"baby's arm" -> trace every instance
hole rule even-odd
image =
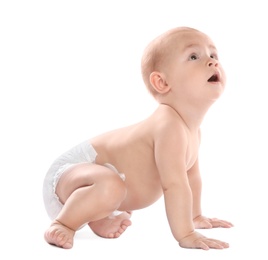
[[[164,194],[166,210],[168,219],[171,229],[173,235],[178,242],[181,247],[188,248],[200,248],[206,250],[210,248],[221,249],[228,247],[228,244],[222,241],[208,238],[195,231],[192,212],[193,198],[190,187],[187,180],[187,173],[183,174],[182,171],[180,178],[177,178],[178,180],[166,185],[164,183]]]
[[[188,175],[188,181],[191,189],[193,201],[193,219],[194,219],[202,214],[201,207],[201,196],[202,186],[202,182],[200,174],[199,167],[198,158],[190,170],[189,169],[187,173]]]
[[[206,250],[210,248],[217,248],[219,249],[229,247],[227,243],[218,240],[206,238],[206,237],[195,231],[193,216],[193,197],[195,201],[195,210],[194,214],[201,214],[200,203],[200,197],[199,193],[192,193],[191,187],[188,178],[186,166],[188,142],[186,133],[182,128],[180,133],[177,133],[181,130],[176,127],[168,127],[165,129],[161,129],[165,134],[163,139],[159,133],[160,137],[155,142],[155,157],[161,180],[163,189],[167,216],[172,233],[174,237],[179,243],[180,247],[191,248],[201,248]]]
[[[219,227],[228,228],[234,226],[230,222],[223,220],[215,218],[208,218],[204,216],[202,216],[201,205],[201,197],[202,183],[199,169],[198,160],[197,160],[193,166],[188,172],[188,176],[189,184],[191,188],[193,200],[193,219],[195,228],[200,229],[204,229],[215,228]]]

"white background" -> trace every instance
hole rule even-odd
[[[258,256],[262,259],[267,259],[268,253],[266,249],[267,241],[267,162],[267,67],[268,53],[266,0],[244,1],[155,0],[133,1],[114,0],[94,1],[17,1],[0,1],[0,153],[1,157],[0,222],[1,259],[13,259],[20,256],[38,259],[152,259],[226,259]],[[133,224],[119,239],[109,240],[96,237],[90,230],[85,228],[77,233],[73,250],[64,250],[50,246],[43,241],[43,233],[50,223],[43,206],[42,193],[42,181],[49,166],[57,156],[79,142],[103,132],[143,120],[158,106],[145,89],[140,74],[140,61],[143,50],[147,43],[162,32],[177,26],[189,26],[199,29],[210,36],[218,48],[221,60],[228,77],[226,90],[222,97],[211,108],[202,126],[203,136],[200,153],[203,179],[203,214],[209,217],[216,217],[232,221],[236,227],[229,229],[204,230],[202,234],[229,242],[231,248],[224,250],[189,250],[180,248],[171,235],[166,219],[162,199],[148,208],[135,212],[132,219]]]

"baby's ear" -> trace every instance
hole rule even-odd
[[[158,92],[160,94],[165,94],[169,92],[170,88],[170,87],[166,81],[165,76],[164,74],[156,71],[150,74],[150,82],[153,87],[157,93]]]

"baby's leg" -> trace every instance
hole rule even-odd
[[[124,183],[118,174],[104,166],[87,163],[81,163],[67,169],[60,179],[56,188],[56,192],[60,200],[64,205],[60,213],[45,234],[45,238],[48,243],[65,248],[71,248],[73,244],[73,238],[76,230],[86,223],[97,221],[111,215],[120,205],[125,198],[126,194],[126,189]],[[121,229],[125,229],[130,223],[121,219],[120,224],[118,224],[118,232],[123,233]],[[113,221],[109,224],[113,225]]]

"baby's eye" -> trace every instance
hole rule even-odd
[[[217,60],[218,60],[218,55],[216,54],[212,54],[211,53],[210,58]]]
[[[198,55],[194,54],[191,54],[189,58],[189,60],[197,60],[198,59]]]

